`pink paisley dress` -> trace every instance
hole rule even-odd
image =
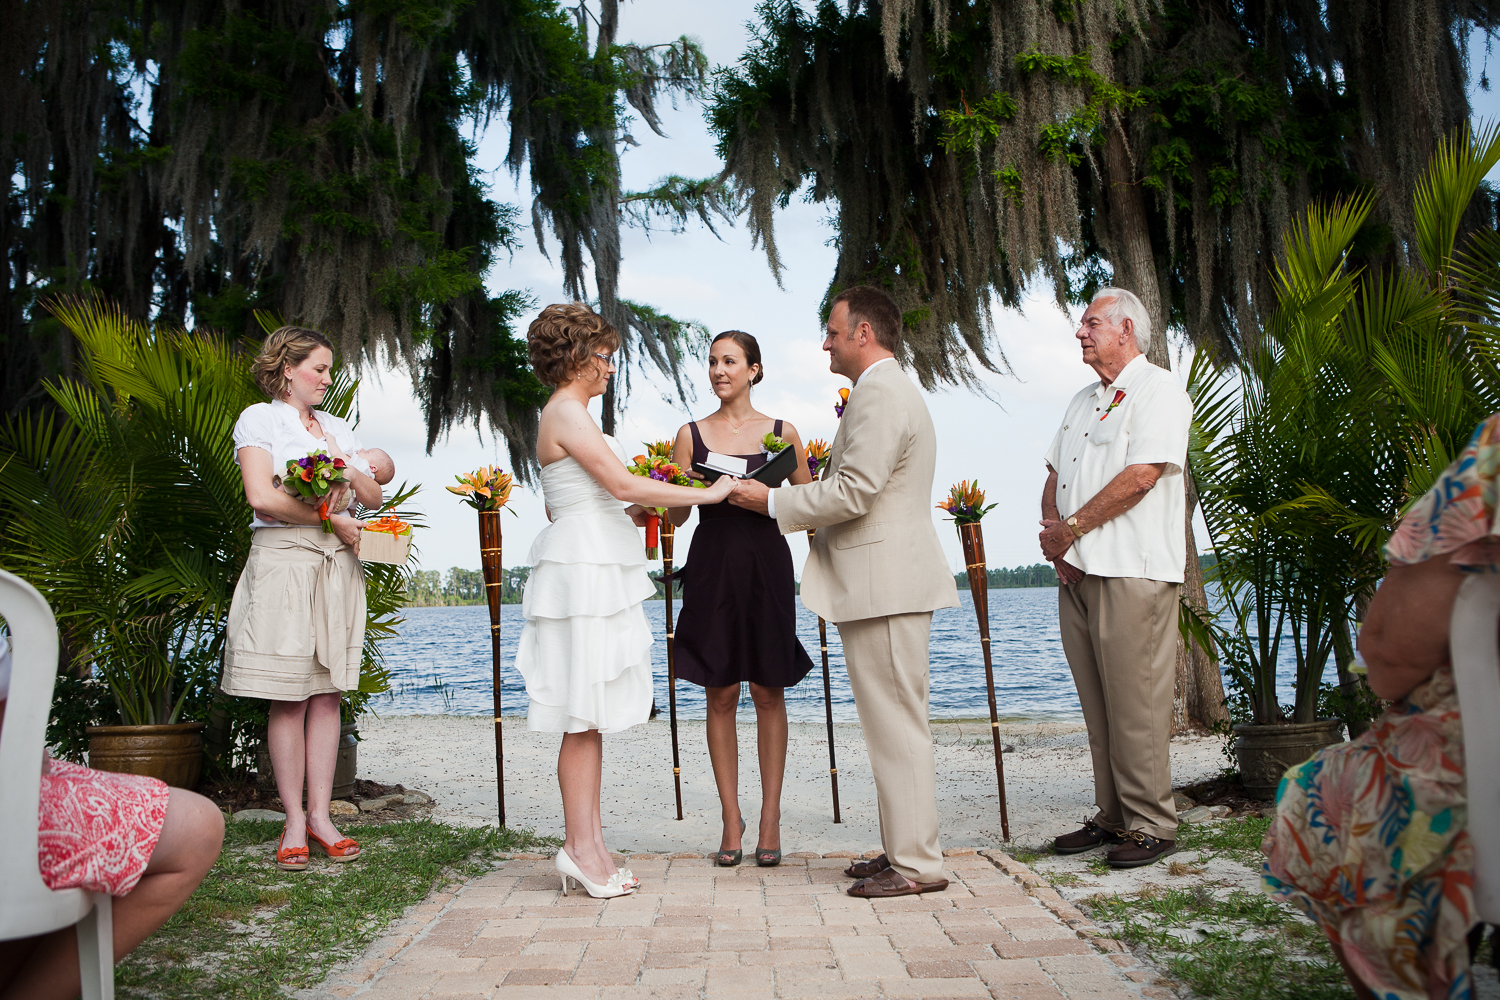
[[[1459,712],[1451,669],[1445,667],[1387,710],[1361,738],[1329,748],[1287,771],[1277,792],[1276,818],[1263,843],[1263,886],[1272,897],[1297,905],[1321,925],[1361,980],[1382,1000],[1466,1000],[1474,995],[1466,935],[1476,919],[1473,896],[1473,848],[1466,829],[1465,761]],[[1385,548],[1391,563],[1407,565],[1454,552],[1452,564],[1473,572],[1497,572],[1478,545],[1500,533],[1496,523],[1500,438],[1499,413],[1482,423],[1458,458],[1402,520]]]
[[[156,778],[100,771],[54,759],[48,761],[48,773],[41,776],[39,818],[39,866],[44,883],[53,890],[79,887],[113,896],[124,896],[137,885],[159,840],[164,824],[171,789]]]

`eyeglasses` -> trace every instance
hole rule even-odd
[[[615,363],[614,356],[605,354],[594,353],[592,356],[601,361],[607,366],[614,367]]]

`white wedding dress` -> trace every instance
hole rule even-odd
[[[653,697],[650,650],[653,641],[641,603],[655,596],[639,531],[621,505],[570,456],[544,467],[540,474],[544,498],[554,520],[534,540],[529,556],[531,570],[521,603],[524,619],[515,665],[526,681],[529,731],[575,733],[595,729],[609,734],[648,720]],[[625,452],[612,436],[604,439],[624,464]]]

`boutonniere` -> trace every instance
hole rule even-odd
[[[1103,421],[1124,400],[1126,394],[1123,389],[1117,389],[1112,401],[1105,410],[1099,419]]]
[[[838,390],[839,402],[834,405],[836,416],[841,419],[850,394],[850,389],[846,387]]]

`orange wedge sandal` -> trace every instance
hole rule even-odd
[[[283,848],[281,845],[285,837],[285,827],[279,841],[275,857],[275,863],[281,869],[289,871],[305,871],[309,863],[309,850],[306,846],[298,848]]]
[[[332,861],[339,863],[345,863],[357,860],[359,856],[359,845],[357,841],[351,838],[344,838],[331,845],[319,838],[309,830],[308,835],[309,843],[318,845]]]

